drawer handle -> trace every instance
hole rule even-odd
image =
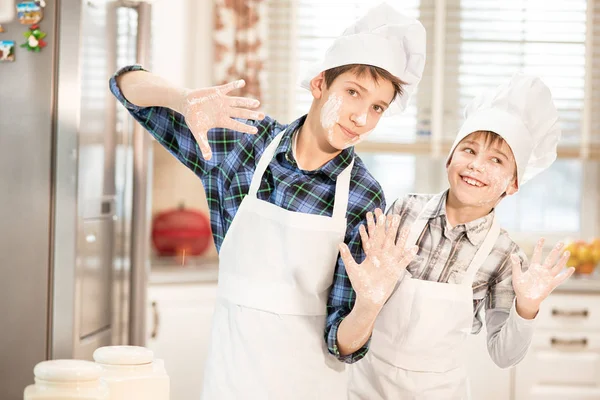
[[[151,339],[156,339],[158,333],[160,321],[157,303],[158,302],[154,301],[150,304],[152,305],[153,317],[153,327],[151,333]]]
[[[583,347],[583,348],[587,347],[588,342],[587,338],[568,340],[555,338],[551,338],[551,345],[554,346],[560,346],[579,347]]]
[[[566,311],[555,309],[552,310],[552,315],[554,316],[569,317],[578,317],[587,318],[589,314],[588,309],[580,310]]]

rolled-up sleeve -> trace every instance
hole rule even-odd
[[[339,327],[344,318],[351,312],[356,300],[356,295],[346,271],[342,258],[338,256],[335,273],[327,307],[328,312],[325,333],[325,338],[330,353],[334,355],[341,361],[345,363],[353,363],[363,358],[369,350],[370,339],[359,349],[352,354],[342,355],[339,351],[337,343],[337,336]],[[354,225],[348,231],[345,241],[352,255],[357,263],[362,263],[366,256],[362,248],[362,244],[359,229],[360,225],[366,222],[366,212],[373,211],[377,208],[385,210],[385,202],[382,191],[379,196],[378,200],[369,205]]]

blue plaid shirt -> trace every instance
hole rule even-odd
[[[249,188],[257,163],[266,147],[275,136],[285,130],[284,135],[263,177],[256,197],[291,211],[328,216],[332,215],[337,176],[347,167],[354,156],[355,161],[351,174],[350,188],[345,239],[357,262],[362,262],[365,256],[362,249],[358,228],[365,220],[367,212],[379,208],[385,211],[385,201],[381,187],[367,170],[363,162],[354,152],[353,148],[346,149],[319,169],[314,171],[304,171],[299,169],[292,152],[292,134],[304,123],[306,115],[288,125],[283,125],[268,117],[261,121],[242,121],[258,128],[256,136],[225,129],[213,129],[208,132],[208,138],[213,154],[209,162],[204,159],[197,143],[185,122],[184,117],[171,109],[160,107],[139,107],[126,100],[117,85],[116,77],[125,72],[143,69],[133,64],[120,70],[110,79],[110,90],[136,120],[165,148],[200,178],[204,186],[209,207],[213,238],[218,251],[237,211]],[[334,280],[327,308],[328,312],[325,335],[329,350],[342,361],[351,363],[363,357],[366,353],[368,344],[352,355],[340,356],[337,346],[337,330],[341,321],[353,307],[355,295],[339,255]]]

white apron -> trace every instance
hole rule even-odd
[[[464,362],[466,340],[473,328],[473,280],[480,267],[491,251],[499,235],[500,229],[495,217],[483,242],[471,262],[461,284],[452,284],[413,279],[408,271],[384,307],[376,321],[368,354],[349,369],[349,399],[377,400],[406,399],[448,400],[469,398]],[[411,231],[406,243],[407,248],[417,243],[428,221],[422,212],[411,227]],[[423,210],[434,207],[435,197]]]
[[[218,293],[204,378],[203,400],[272,399],[276,400],[311,399],[347,399],[347,376],[344,365],[329,354],[324,338],[327,299],[334,275],[339,243],[343,242],[346,230],[346,214],[353,161],[337,178],[333,215],[329,217],[289,211],[257,198],[256,194],[265,171],[282,137],[281,132],[266,149],[258,163],[248,194],[243,200],[224,239],[220,252]]]

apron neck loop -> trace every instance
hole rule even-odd
[[[492,250],[500,233],[500,227],[495,212],[494,214],[492,224],[488,231],[484,240],[480,245],[469,265],[463,279],[462,284],[471,286],[475,276],[481,266]],[[434,196],[424,207],[413,224],[412,224],[410,233],[406,243],[406,249],[418,243],[418,239],[422,234],[429,220],[429,219],[424,216],[425,211],[433,208],[439,200],[439,196]]]
[[[354,165],[354,155],[352,159],[346,168],[337,176],[336,181],[336,187],[335,194],[334,207],[332,215],[333,218],[345,218],[347,210],[349,195],[349,189],[352,169]]]
[[[248,195],[256,198],[256,195],[265,172],[272,159],[285,131],[285,130],[276,136],[266,148],[263,153],[258,163],[254,173],[252,179]]]
[[[487,233],[485,238],[479,247],[471,262],[463,279],[463,283],[471,286],[476,274],[485,260],[491,252],[500,234],[500,227],[495,212],[494,214],[492,224]]]
[[[336,180],[336,186],[332,218],[345,218],[348,206],[350,179],[351,181],[351,174],[354,164],[354,156],[349,164],[338,176]],[[255,198],[264,174],[273,157],[278,146],[282,139],[285,130],[276,136],[264,151],[258,163],[252,179],[248,195]]]

